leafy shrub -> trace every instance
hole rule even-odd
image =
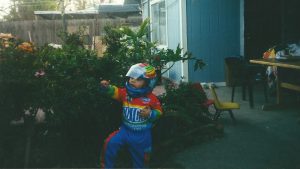
[[[107,50],[102,58],[98,58],[94,52],[83,48],[81,32],[72,34],[62,33],[64,43],[61,48],[56,48],[46,45],[38,48],[28,42],[24,42],[11,36],[0,37],[0,126],[4,134],[0,134],[0,154],[2,167],[23,167],[23,161],[19,159],[29,160],[29,164],[25,164],[25,167],[93,167],[98,163],[100,148],[105,137],[119,126],[121,119],[121,105],[116,102],[101,95],[98,91],[99,78],[109,79],[117,85],[122,86],[124,82],[124,76],[131,65],[140,62],[147,62],[155,66],[160,70],[169,62],[196,60],[195,69],[202,68],[204,64],[201,59],[194,58],[190,53],[186,53],[181,57],[182,50],[178,46],[177,50],[163,49],[158,49],[156,44],[149,41],[146,37],[148,24],[146,20],[136,32],[127,27],[115,28],[106,28],[106,35],[104,39],[107,45]],[[182,121],[183,127],[175,128],[174,132],[192,127],[202,119],[202,110],[199,104],[203,98],[190,89],[189,85],[182,84],[178,89],[168,89],[166,96],[161,99],[167,116],[173,116]],[[46,113],[46,121],[41,124],[35,124],[36,114],[40,108]],[[10,121],[23,119],[25,128],[20,129],[19,126],[11,126]],[[17,156],[17,158],[4,158],[13,146],[15,151],[26,151],[26,153],[11,153],[11,156]],[[180,107],[173,106],[180,103]],[[31,153],[31,158],[27,155]]]
[[[56,143],[55,148],[63,150],[58,151],[58,159],[61,158],[61,165],[68,167],[74,166],[93,167],[96,163],[99,151],[99,145],[107,134],[118,127],[120,121],[116,112],[121,112],[119,104],[100,95],[98,89],[99,77],[102,77],[109,72],[110,68],[105,59],[98,58],[94,52],[87,50],[83,48],[80,40],[80,34],[65,34],[65,43],[62,48],[56,48],[45,46],[35,49],[22,46],[28,44],[13,37],[6,39],[2,39],[0,53],[1,58],[0,65],[0,90],[1,94],[0,103],[1,129],[6,130],[2,133],[10,133],[7,131],[14,131],[9,124],[13,120],[24,119],[26,137],[30,137],[39,139],[44,138],[47,145],[56,135],[60,138]],[[41,129],[35,125],[35,117],[38,109],[45,111],[47,116],[43,129],[42,135],[34,136],[36,131]],[[31,160],[29,166],[39,162]],[[47,158],[43,158],[41,163],[47,163]],[[20,167],[24,164],[19,162],[15,167]],[[5,161],[8,166],[14,162]],[[10,138],[21,139],[17,135]],[[32,151],[36,150],[33,145]],[[118,77],[116,74],[111,76]]]
[[[208,118],[206,116],[208,111],[207,107],[203,104],[207,99],[206,94],[202,92],[196,90],[192,83],[180,83],[178,87],[166,86],[166,94],[160,99],[163,101],[163,105],[166,117],[167,116],[178,116],[182,118],[187,124],[198,124],[202,122],[208,121]]]
[[[179,86],[175,87],[172,85],[166,85],[166,93],[160,97],[162,104],[164,112],[164,116],[161,121],[159,121],[159,129],[161,133],[156,133],[159,137],[160,143],[162,140],[166,140],[178,137],[181,137],[189,131],[193,129],[197,128],[212,122],[211,118],[209,116],[208,108],[203,104],[207,98],[205,92],[200,92],[195,89],[191,83],[180,83]]]
[[[37,65],[35,62],[36,58],[35,51],[33,48],[32,44],[23,42],[11,36],[7,38],[0,38],[0,87],[0,93],[1,91],[0,100],[0,104],[6,106],[1,106],[1,112],[7,112],[6,115],[8,115],[12,118],[17,118],[24,109],[26,107],[32,103],[30,99],[35,91],[34,80],[34,73],[36,69]],[[8,118],[3,116],[3,113],[1,113],[2,119],[6,119]]]
[[[202,59],[197,58],[192,56],[191,52],[186,52],[182,54],[182,50],[178,44],[176,50],[168,49],[159,49],[156,42],[151,42],[147,37],[149,25],[149,19],[147,19],[140,25],[139,29],[135,31],[128,27],[124,26],[118,28],[114,28],[109,26],[105,27],[106,35],[103,39],[107,47],[104,57],[109,58],[113,62],[118,64],[116,70],[120,71],[116,74],[124,75],[131,65],[141,62],[146,62],[153,66],[155,66],[157,70],[159,75],[164,73],[171,69],[177,61],[181,61],[194,60],[194,70],[202,69],[205,65]],[[171,63],[171,66],[167,67],[167,63]]]

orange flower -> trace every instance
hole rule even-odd
[[[8,40],[9,39],[13,38],[15,37],[11,35],[13,34],[8,33],[10,34],[0,33],[0,39]]]
[[[26,52],[31,53],[33,52],[33,47],[32,43],[28,42],[24,42],[20,44],[20,46],[19,44],[17,48]]]
[[[9,40],[15,38],[15,37],[11,35],[13,34],[8,33],[10,34],[0,33],[0,39],[2,43],[1,44],[2,47],[7,48],[11,45],[10,44]]]

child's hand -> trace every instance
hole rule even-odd
[[[105,88],[109,87],[110,83],[110,81],[105,80],[101,80],[100,82],[100,86],[104,88]]]
[[[144,107],[142,110],[141,108],[140,115],[141,117],[145,118],[149,117],[151,112],[151,108],[148,106]]]

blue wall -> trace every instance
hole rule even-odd
[[[194,63],[189,61],[189,81],[196,82],[196,81],[205,82],[225,82],[224,62],[224,58],[227,57],[240,54],[240,0],[187,0],[187,39],[188,51],[192,52],[193,55],[204,60],[207,65],[205,66],[204,70],[194,72],[193,67]]]

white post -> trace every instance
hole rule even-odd
[[[187,50],[187,24],[186,19],[187,21],[186,14],[186,0],[179,0],[179,4],[180,20],[180,46],[183,50],[182,51],[182,56]],[[190,81],[189,80],[188,67],[188,61],[182,62],[181,60],[181,72],[182,80],[186,82]]]
[[[29,41],[32,42],[31,31],[28,31]]]

